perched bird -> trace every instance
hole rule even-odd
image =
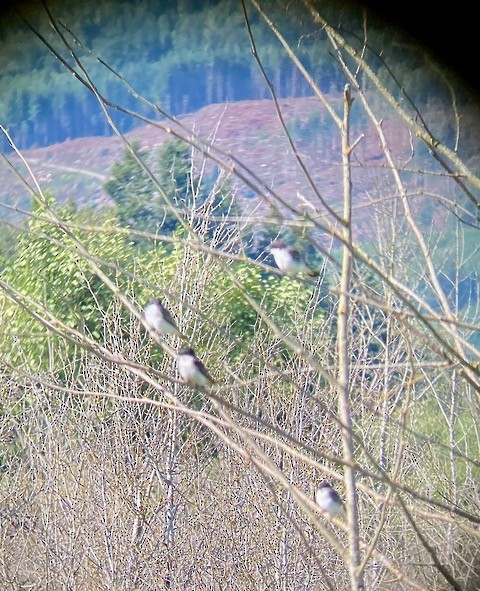
[[[300,273],[304,273],[311,277],[317,277],[320,273],[310,267],[304,258],[297,250],[280,240],[276,240],[270,245],[269,249],[273,256],[277,267],[287,276],[293,277]]]
[[[337,491],[333,488],[327,480],[322,480],[318,486],[315,493],[315,501],[321,510],[333,516],[339,516],[345,513],[345,506]]]
[[[161,302],[159,298],[152,297],[144,308],[144,318],[148,326],[157,333],[174,335],[184,340],[188,338],[180,332],[171,314],[170,313]]]
[[[181,378],[190,385],[204,387],[215,383],[215,382],[203,364],[197,356],[192,348],[188,347],[181,349],[178,353],[177,362],[178,370]]]

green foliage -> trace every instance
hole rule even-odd
[[[0,222],[0,271],[4,268],[8,261],[15,257],[19,232],[14,228]]]
[[[221,189],[215,188],[218,170],[209,174],[205,171],[201,177],[192,176],[193,165],[190,145],[177,137],[167,142],[159,149],[157,177],[160,185],[175,209],[182,215],[183,211],[190,214],[192,208],[196,210],[199,223],[208,236],[212,236],[216,228],[220,226],[228,214],[231,214],[234,207],[228,182],[224,183]],[[157,208],[159,213],[162,217],[162,233],[168,233],[172,232],[179,227],[178,217],[171,213],[171,209],[163,204],[161,198]],[[205,217],[214,216],[219,220],[205,224]]]
[[[208,320],[202,324],[206,337],[211,333],[215,326],[241,341],[243,346],[235,347],[233,355],[244,353],[259,327],[259,319],[257,313],[248,302],[243,292],[244,289],[286,333],[295,332],[297,323],[308,321],[319,324],[323,322],[324,311],[311,305],[317,288],[313,285],[269,274],[250,264],[234,261],[229,263],[229,269],[242,285],[243,289],[236,286],[220,264],[214,259],[208,264],[213,267],[208,270],[205,279],[200,279],[204,272],[204,254],[191,252],[188,246],[179,241],[168,248],[157,247],[144,250],[136,259],[136,270],[142,276],[154,279],[155,284],[166,288],[170,285],[175,292],[180,282],[186,294],[186,299],[195,310],[204,310]],[[147,301],[150,296],[154,295],[151,288],[139,285],[136,291],[137,301]],[[185,241],[184,229],[179,228],[174,234]],[[204,338],[200,336],[196,338],[200,343]]]
[[[411,428],[426,441],[430,442],[430,445],[419,445],[416,460],[420,465],[428,465],[434,467],[436,473],[448,475],[451,471],[451,461],[448,453],[439,453],[434,443],[450,441],[450,437],[455,441],[456,461],[456,483],[461,486],[464,482],[472,477],[471,469],[476,480],[480,477],[479,467],[465,461],[465,457],[478,457],[479,452],[476,419],[470,408],[463,406],[465,401],[463,397],[459,397],[459,402],[454,419],[449,416],[451,402],[450,398],[454,393],[447,382],[443,382],[440,386],[436,387],[435,394],[431,396],[425,396],[416,403],[415,412],[411,414]],[[435,492],[441,497],[445,498],[451,495],[449,479],[438,479],[445,486]],[[411,475],[410,484],[414,487],[418,486],[418,475],[414,471]],[[451,428],[450,422],[455,425],[451,435]]]
[[[123,160],[114,164],[111,170],[111,177],[104,185],[105,190],[115,203],[120,226],[153,233],[172,234],[180,225],[179,218],[183,218],[195,208],[203,226],[207,216],[214,215],[219,220],[208,224],[208,232],[211,236],[227,213],[231,212],[233,206],[228,184],[221,190],[214,190],[215,180],[214,175],[203,175],[200,181],[191,177],[192,164],[189,145],[178,138],[165,142],[158,152],[156,165],[146,161],[153,156],[139,149],[138,143],[131,144],[135,154],[147,164],[154,175],[160,191],[128,148],[124,150]],[[148,247],[148,242],[137,238],[136,243]]]
[[[31,367],[46,368],[51,361],[53,352],[61,359],[73,358],[75,354],[71,344],[46,329],[33,315],[36,302],[47,311],[40,309],[39,316],[51,314],[67,326],[84,332],[101,343],[106,322],[114,295],[92,271],[88,261],[78,251],[73,239],[50,220],[44,208],[34,203],[28,231],[20,237],[16,257],[8,260],[1,274],[2,280],[23,295],[25,307],[15,303],[2,292],[1,296],[5,322],[0,352],[12,363],[26,363]],[[181,239],[166,247],[146,241],[142,248],[116,231],[120,224],[115,211],[95,212],[87,208],[77,209],[72,202],[58,208],[51,196],[49,206],[55,209],[57,215],[94,258],[125,269],[144,279],[132,286],[128,274],[112,272],[111,267],[104,267],[105,271],[123,291],[135,290],[134,297],[140,307],[153,295],[161,294],[163,289],[177,291],[179,286],[189,299],[193,318],[197,308],[203,311],[199,330],[208,339],[215,327],[239,339],[242,344],[235,347],[235,354],[243,354],[261,324],[256,312],[217,260],[213,258],[205,269],[205,255],[188,248],[188,235],[182,226],[173,231],[173,237]],[[323,311],[315,308],[313,301],[316,287],[312,284],[268,274],[248,263],[230,262],[230,269],[246,291],[286,333],[295,332],[305,322],[322,323]],[[117,166],[118,177],[130,180],[130,187],[139,187],[124,166]],[[217,230],[206,223],[202,226],[206,240]],[[105,232],[95,232],[84,229],[95,225],[104,227]],[[128,210],[125,201],[120,200],[125,215]],[[203,224],[201,213],[193,224]],[[125,195],[119,183],[117,195]],[[222,243],[220,227],[216,242]],[[176,157],[173,149],[164,153]],[[203,336],[195,339],[202,343]]]
[[[163,234],[171,233],[178,226],[178,219],[172,212],[171,206],[184,209],[189,188],[189,166],[188,162],[189,150],[188,145],[180,140],[175,139],[164,144],[158,154],[158,170],[152,168],[163,194],[156,188],[155,184],[128,148],[124,149],[123,160],[114,164],[111,170],[111,177],[104,185],[105,190],[115,203],[119,221],[122,226],[154,233],[160,229]],[[150,166],[147,161],[149,154],[140,149],[138,142],[131,144],[136,156]],[[165,202],[164,194],[170,203]]]
[[[99,339],[102,325],[102,315],[113,298],[112,293],[91,270],[89,264],[77,251],[73,241],[67,237],[63,231],[45,218],[46,214],[40,207],[33,205],[33,216],[28,225],[28,231],[19,238],[16,257],[8,261],[1,273],[1,279],[26,296],[25,305],[29,311],[8,299],[4,293],[0,293],[4,312],[5,325],[8,329],[3,336],[1,347],[2,353],[13,362],[27,359],[41,367],[45,366],[52,343],[57,347],[63,340],[47,335],[45,329],[34,318],[30,312],[36,309],[28,300],[39,303],[68,326],[85,332],[94,338]],[[72,233],[83,243],[92,257],[122,264],[128,264],[132,249],[128,249],[122,236],[106,233],[101,234],[72,229]],[[81,224],[100,224],[113,230],[119,225],[113,212],[98,213],[88,209],[77,210],[72,202],[58,209],[57,213],[63,222]],[[21,335],[21,351],[18,351],[16,335]],[[64,342],[65,354],[71,349]]]
[[[157,220],[152,213],[152,205],[155,188],[153,182],[132,153],[126,148],[123,155],[123,160],[114,164],[111,170],[111,177],[104,185],[105,192],[114,200],[116,207],[116,214],[121,227],[130,227],[134,229],[149,231],[155,231]],[[139,159],[145,159],[146,153],[141,150],[138,143],[133,143],[132,148]]]
[[[159,183],[167,197],[171,202],[174,207],[183,208],[186,204],[189,191],[190,169],[190,149],[188,144],[177,138],[168,141],[160,148],[158,156],[158,177]],[[173,231],[178,225],[178,219],[170,212],[168,207],[164,207],[162,230],[165,233]]]
[[[189,189],[190,166],[189,161],[189,157],[190,149],[188,144],[182,140],[175,138],[175,139],[165,142],[159,151],[158,161],[159,165],[158,174],[160,183],[166,194],[175,200],[185,200]]]

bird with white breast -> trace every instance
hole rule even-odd
[[[215,384],[215,382],[203,363],[196,355],[193,348],[189,347],[186,347],[179,350],[177,357],[177,365],[179,374],[183,381],[192,386],[203,387]]]
[[[270,244],[269,249],[274,259],[277,266],[281,272],[290,277],[294,277],[300,274],[305,274],[311,277],[317,277],[320,273],[313,269],[307,262],[302,254],[296,249],[280,240],[276,240]]]
[[[168,310],[157,297],[152,297],[144,308],[143,314],[145,321],[151,330],[160,335],[165,334],[174,335],[184,340],[188,340],[186,336],[182,334],[175,322],[171,314]]]
[[[343,502],[338,493],[327,480],[323,480],[319,484],[315,492],[315,501],[322,511],[332,516],[341,516],[345,514],[345,507]]]

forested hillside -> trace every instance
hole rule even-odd
[[[126,88],[123,83],[95,58],[101,59],[126,79],[137,92],[171,115],[193,112],[208,104],[270,97],[270,93],[252,55],[240,3],[235,0],[198,2],[192,0],[161,2],[154,0],[100,0],[96,3],[55,0],[47,4],[65,28],[62,33],[81,44],[83,49],[76,47],[99,90],[113,102],[143,114],[147,111]],[[28,3],[22,11],[3,13],[0,25],[1,50],[0,55],[0,120],[11,132],[20,148],[49,145],[70,138],[113,134],[96,99],[54,58],[40,38],[31,33],[30,26],[48,42],[54,42],[55,37],[42,6],[38,3]],[[301,10],[289,5],[288,15],[279,3],[267,2],[273,21],[284,29],[286,41],[290,42],[317,85],[325,93],[342,91],[345,79],[328,47],[327,37],[315,23],[304,22]],[[433,76],[428,57],[416,54],[394,30],[378,26],[369,32],[369,41],[384,46],[381,60],[370,54],[371,66],[378,71],[384,59],[388,59],[402,79],[403,88],[413,99],[425,102],[446,92],[444,85]],[[285,54],[282,46],[259,16],[253,13],[251,25],[261,51],[262,62],[279,98],[313,96],[312,88]],[[344,10],[339,2],[333,2],[324,9],[347,29],[354,20],[351,6]],[[127,114],[112,109],[111,115],[125,133],[135,125],[135,120]],[[300,25],[304,31],[300,43],[295,33]],[[72,66],[68,52],[62,51],[63,58]],[[2,147],[8,147],[8,143],[2,138]]]

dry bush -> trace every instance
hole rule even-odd
[[[0,278],[3,339],[13,346],[2,349],[2,447],[0,576],[5,589],[282,589],[426,591],[447,584],[456,590],[473,591],[479,583],[478,527],[479,515],[478,351],[469,339],[478,329],[478,277],[475,270],[468,276],[477,290],[465,305],[460,305],[460,275],[465,264],[467,225],[455,212],[475,218],[473,192],[480,182],[456,153],[437,140],[390,95],[360,54],[306,2],[329,39],[348,83],[342,100],[329,103],[312,81],[312,87],[336,128],[335,142],[342,146],[337,185],[343,187],[343,213],[324,199],[311,179],[315,200],[299,197],[302,207],[284,201],[231,155],[177,125],[173,132],[192,144],[192,169],[202,157],[223,169],[209,199],[196,204],[197,187],[191,187],[191,202],[180,211],[151,177],[167,211],[179,219],[180,230],[169,237],[106,227],[82,227],[84,233],[150,241],[152,255],[147,261],[139,255],[132,271],[115,260],[92,256],[71,220],[61,219],[38,185],[32,193],[48,240],[71,252],[91,295],[93,278],[112,295],[109,306],[98,305],[102,323],[98,334],[62,321],[51,304]],[[247,259],[243,240],[252,223],[274,232],[287,228],[324,255],[319,280],[281,278],[264,262]],[[140,316],[146,293],[166,294],[180,326],[218,383],[206,390],[193,390],[178,379],[175,363],[178,341],[147,336]],[[363,135],[351,139],[350,110],[355,97],[381,149],[382,166],[370,197],[370,217],[357,227],[353,189],[372,174],[359,148]],[[245,221],[231,208],[219,223],[214,199],[227,182],[243,184],[261,197],[270,214]],[[28,354],[29,334],[17,334],[8,324],[22,311],[45,333],[49,364],[42,372]],[[413,171],[391,150],[382,119],[385,108],[407,127],[411,140],[411,161],[425,168]],[[312,503],[315,484],[326,476],[346,499],[347,518],[330,520]],[[443,202],[456,233],[447,249],[433,226],[425,230],[420,217],[437,200]],[[98,95],[74,49],[69,46],[83,81],[108,114],[109,102]],[[429,182],[433,178],[444,180],[443,195],[436,194]],[[416,160],[421,141],[428,147],[430,160]],[[360,247],[356,239],[367,226],[371,241]],[[293,50],[284,42],[285,53],[297,64]],[[132,154],[133,148],[109,121]],[[144,161],[135,155],[146,174],[151,174]],[[272,22],[271,31],[284,41]]]

